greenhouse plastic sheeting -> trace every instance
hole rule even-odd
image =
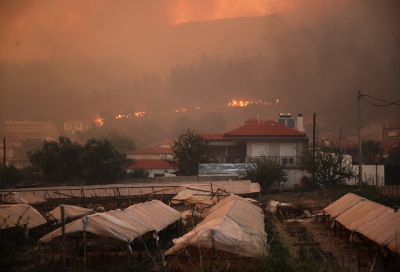
[[[170,207],[166,205],[162,202],[157,200],[154,200],[149,202],[141,203],[131,206],[126,209],[130,213],[136,216],[151,226],[154,230],[159,231],[163,229],[169,225],[175,222],[181,218],[181,213]]]
[[[18,226],[22,227],[26,226],[27,231],[28,230],[43,224],[47,223],[46,219],[34,208],[27,204],[17,204],[15,205],[0,205],[0,229],[10,228],[13,227]]]
[[[116,184],[93,185],[79,186],[61,186],[25,188],[9,190],[10,189],[0,189],[1,194],[6,195],[11,192],[28,193],[42,199],[62,199],[75,198],[108,197],[122,197],[145,196],[153,194],[168,194],[175,195],[184,189],[193,185],[210,188],[211,187],[225,189],[234,194],[243,194],[256,193],[260,191],[260,186],[256,183],[252,183],[248,180],[235,180],[231,181],[215,181],[193,182],[146,183]]]
[[[260,192],[260,187],[259,183],[253,183],[249,180],[236,180],[232,181],[215,181],[199,182],[182,184],[179,188],[175,188],[178,195],[182,190],[193,189],[199,191],[201,190],[209,192],[215,192],[219,189],[231,194],[241,195],[245,195],[249,194],[258,193]],[[155,190],[155,193],[159,194],[163,192],[165,193],[170,190],[166,188],[162,189]]]
[[[61,222],[62,218],[61,217],[61,208],[59,207],[63,206],[64,208],[64,218],[66,218],[75,219],[91,213],[94,213],[93,209],[83,208],[78,206],[66,205],[64,204],[59,206],[53,210],[49,212],[50,217],[55,219],[59,222]]]
[[[327,206],[324,210],[327,213],[332,217],[335,218],[344,212],[360,202],[364,200],[365,199],[357,195],[350,193],[349,193]]]
[[[360,197],[356,195],[349,193],[336,201],[324,209],[329,214],[345,227],[353,232],[359,233],[383,247],[386,247],[392,251],[400,255],[400,212],[397,212],[393,209]]]
[[[386,246],[400,235],[400,213],[388,208],[380,217],[370,218],[359,227],[356,230],[357,232],[362,234],[368,238],[383,246]],[[397,252],[400,253],[400,248],[397,248]]]
[[[29,204],[31,205],[40,204],[46,201],[47,200],[38,197],[32,194],[25,192],[11,192],[10,194],[3,196],[3,200],[5,203],[16,204]]]
[[[376,219],[383,215],[389,208],[380,204],[373,202],[369,200],[365,199],[365,200],[350,208],[338,216],[336,220],[349,230],[354,231],[361,225],[366,223],[366,221]]]
[[[184,205],[192,205],[197,204],[197,207],[200,208],[209,207],[216,204],[220,200],[230,195],[230,194],[224,191],[220,190],[214,191],[215,192],[208,191],[203,188],[195,186],[191,187],[183,190],[176,195],[171,201],[172,204],[177,204],[184,203]]]
[[[135,238],[141,235],[135,227],[122,220],[120,220],[106,213],[99,213],[97,214],[89,215],[65,225],[65,234],[73,233],[86,230],[88,232],[96,235],[113,238],[119,240],[131,242]],[[54,231],[42,237],[38,242],[48,242],[54,238],[62,235],[62,230],[63,229],[59,228]]]
[[[170,224],[174,223],[181,218],[181,214],[172,208],[157,200],[147,202],[133,205],[123,210],[115,210],[108,212],[89,215],[65,225],[65,233],[67,234],[85,230],[96,235],[108,237],[129,242],[149,231],[160,231]],[[54,238],[62,235],[62,229],[60,228],[42,237],[38,242],[48,242]]]
[[[208,249],[214,245],[216,249],[248,257],[253,257],[267,254],[266,247],[266,240],[267,236],[264,229],[264,214],[261,208],[236,195],[231,195],[221,201],[213,207],[203,221],[199,224],[191,231],[185,235],[174,241],[175,245],[166,252],[165,255],[179,254],[183,252],[186,246],[191,246],[200,247]]]

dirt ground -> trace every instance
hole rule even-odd
[[[400,268],[393,259],[389,261],[386,270],[383,265],[383,256],[379,247],[365,241],[359,244],[351,242],[347,239],[350,234],[343,228],[336,227],[336,235],[331,227],[333,222],[331,220],[328,226],[328,221],[322,217],[314,217],[314,219],[304,219],[302,223],[295,222],[291,223],[286,223],[287,229],[294,228],[305,227],[307,232],[316,244],[317,243],[322,251],[331,255],[342,270],[341,271],[400,271]],[[340,192],[331,192],[327,190],[322,191],[304,192],[283,192],[265,196],[261,201],[266,205],[271,199],[283,203],[290,203],[294,209],[294,218],[306,217],[299,212],[303,209],[308,210],[314,215],[322,212],[322,209],[340,197]],[[296,237],[289,237],[292,252],[296,253],[296,245],[298,242]],[[288,217],[293,217],[291,213]]]

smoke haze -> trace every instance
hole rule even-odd
[[[373,1],[342,1],[252,0],[186,1],[182,0],[162,1],[35,1],[0,1],[0,122],[27,119],[37,121],[51,120],[60,124],[71,117],[93,121],[99,117],[104,118],[107,126],[123,130],[133,135],[143,132],[143,124],[151,124],[155,129],[176,131],[184,125],[198,126],[206,132],[221,133],[247,119],[258,116],[262,119],[276,119],[280,112],[304,113],[307,132],[313,113],[317,114],[319,129],[335,133],[341,125],[350,132],[356,127],[357,111],[355,102],[358,92],[391,102],[399,101],[400,73],[400,2],[395,0]],[[379,138],[381,125],[400,122],[400,110],[398,106],[376,107],[363,102],[363,120],[376,132],[370,132]],[[250,106],[241,108],[227,106],[233,100],[253,101]],[[123,121],[114,120],[118,114],[133,117]],[[141,118],[133,115],[143,111]]]

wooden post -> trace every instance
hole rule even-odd
[[[74,270],[74,266],[77,254],[78,254],[79,248],[79,242],[80,236],[79,238],[79,233],[77,230],[76,235],[76,246],[75,251],[73,257],[72,263],[71,267],[73,271]]]
[[[359,272],[361,268],[360,265],[360,245],[358,244],[361,244],[357,242],[356,245],[357,243],[357,254],[358,252],[357,257],[358,270]]]
[[[127,271],[130,271],[130,256],[131,252],[130,247],[130,243],[128,240],[127,245]]]
[[[334,221],[334,235],[336,238],[336,221]]]
[[[60,205],[61,213],[62,231],[62,271],[66,271],[66,256],[65,233],[65,213],[64,206],[62,205]]]
[[[140,237],[140,241],[141,241],[139,244],[139,251],[138,262],[141,263],[142,259],[142,243],[144,243],[144,241],[142,237]]]
[[[84,228],[83,233],[83,242],[84,250],[83,263],[84,269],[86,272],[86,231]]]
[[[214,236],[214,230],[211,230],[212,238],[212,245],[213,253],[212,262],[211,271],[214,271],[214,264],[216,257],[215,243]]]

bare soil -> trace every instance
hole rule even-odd
[[[297,228],[305,227],[307,233],[316,245],[317,244],[321,251],[330,255],[334,258],[336,264],[340,267],[341,271],[400,271],[400,267],[394,258],[389,254],[386,263],[386,270],[384,267],[384,259],[380,247],[371,242],[366,239],[361,243],[348,242],[349,232],[342,227],[338,226],[335,233],[332,227],[333,222],[331,218],[328,226],[328,220],[322,217],[312,217],[315,219],[304,218],[303,222],[285,223],[288,233]],[[306,216],[300,211],[310,211],[312,215],[321,214],[324,208],[337,199],[344,193],[339,191],[319,190],[310,192],[282,192],[261,197],[262,204],[267,205],[270,200],[274,200],[283,203],[288,203],[292,204],[293,210],[288,211],[284,209],[277,212],[284,215],[286,218],[291,217],[300,218]],[[298,241],[298,237],[289,235],[289,240],[292,253],[296,255]]]

